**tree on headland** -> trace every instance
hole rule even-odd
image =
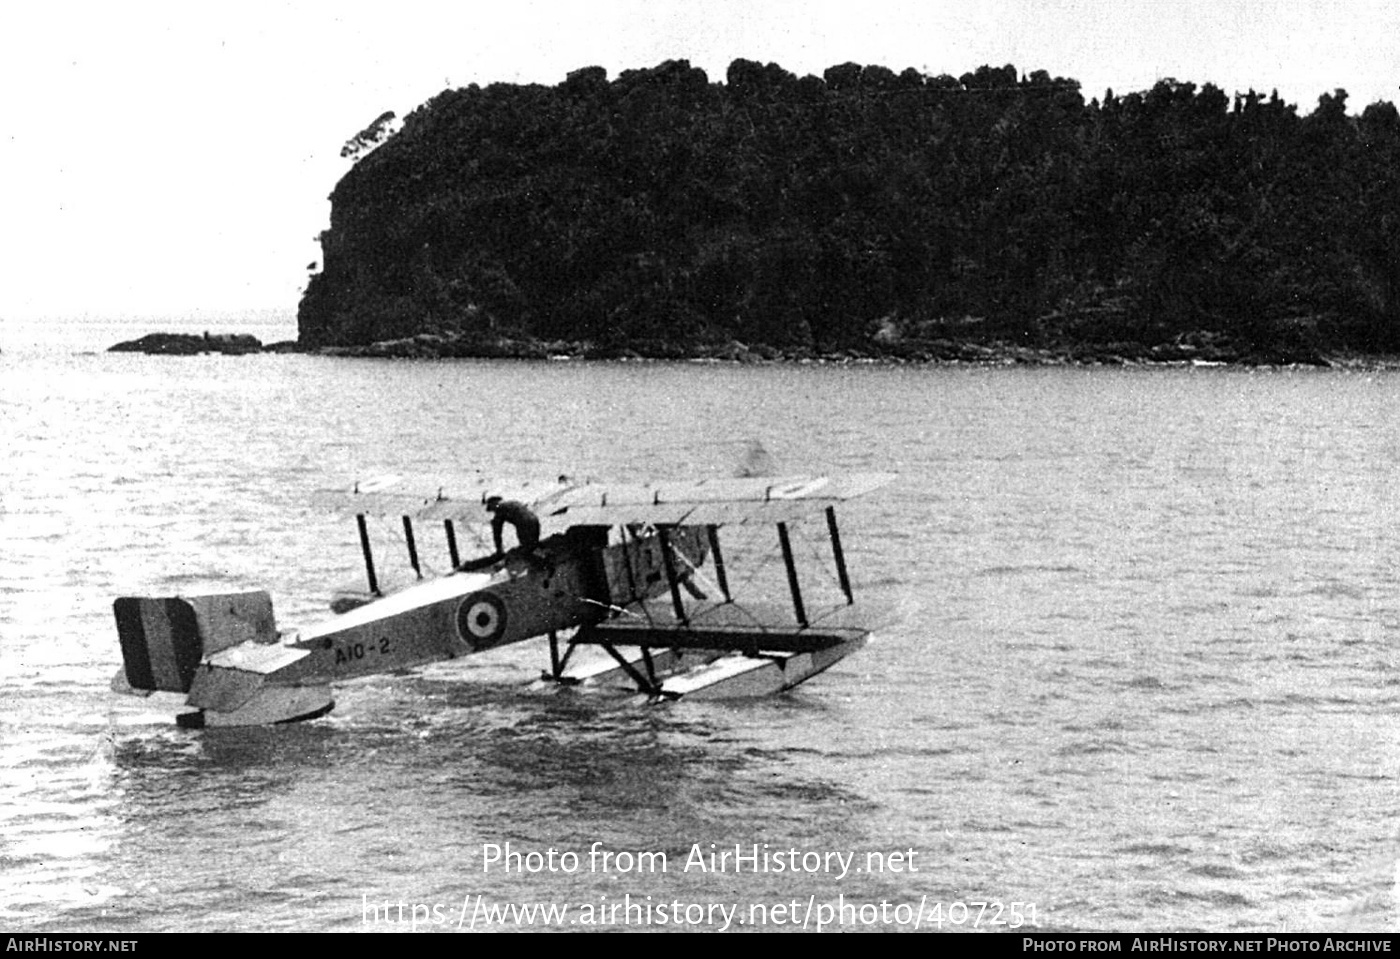
[[[357,161],[335,188],[320,273],[312,276],[299,311],[304,345],[354,344],[434,332],[457,341],[512,339],[587,341],[602,353],[632,349],[663,354],[736,341],[794,352],[925,350],[950,339],[984,339],[1050,348],[1136,343],[1146,348],[1229,342],[1243,355],[1290,356],[1309,349],[1400,349],[1400,116],[1388,102],[1349,116],[1343,90],[1325,96],[1307,117],[1274,95],[1236,94],[1168,79],[1149,89],[1086,102],[1076,80],[988,65],[956,78],[847,62],[802,79],[776,65],[736,59],[720,85],[683,60],[609,77],[599,66],[574,71],[558,86],[496,84],[445,91],[407,116],[391,138],[387,112],[345,145]]]

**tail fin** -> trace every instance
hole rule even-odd
[[[188,597],[155,598],[125,597],[115,600],[114,610],[128,683],[134,690],[188,692],[203,657],[246,641],[273,642],[277,635],[270,596],[264,590],[255,592]]]

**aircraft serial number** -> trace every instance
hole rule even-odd
[[[390,640],[386,637],[382,637],[376,642],[351,644],[344,646],[337,646],[335,650],[335,665],[341,665],[360,660],[370,655],[387,655],[390,649]]]

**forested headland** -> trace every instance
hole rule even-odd
[[[1400,352],[1400,113],[1387,101],[1348,113],[1345,91],[1323,96],[1310,114],[1271,96],[1165,79],[1147,90],[1087,100],[1075,80],[988,66],[956,78],[846,63],[802,79],[773,65],[737,60],[721,84],[681,60],[608,78],[603,68],[578,69],[557,86],[497,84],[445,91],[409,114],[391,135],[384,115],[346,146],[358,159],[335,188],[320,270],[312,274],[298,313],[303,348],[379,346],[369,352],[443,355],[888,356],[918,359],[974,359],[1011,353],[1067,358],[1314,362],[1330,356]]]

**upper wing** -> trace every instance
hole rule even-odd
[[[651,524],[656,525],[724,525],[777,522],[796,518],[884,486],[894,479],[893,474],[859,474],[839,477],[808,477],[721,479],[639,486],[615,486],[593,485],[580,487],[537,507],[541,516],[562,519],[571,525]]]
[[[531,483],[503,486],[475,480],[443,487],[425,495],[404,490],[402,480],[381,480],[358,484],[353,490],[328,492],[322,500],[341,509],[370,515],[409,516],[415,519],[485,521],[485,498],[495,495],[525,503],[551,526],[652,524],[657,525],[724,525],[779,522],[793,519],[880,488],[895,480],[894,474],[872,473],[830,477],[732,478],[630,485],[590,483],[575,485],[559,482]]]

